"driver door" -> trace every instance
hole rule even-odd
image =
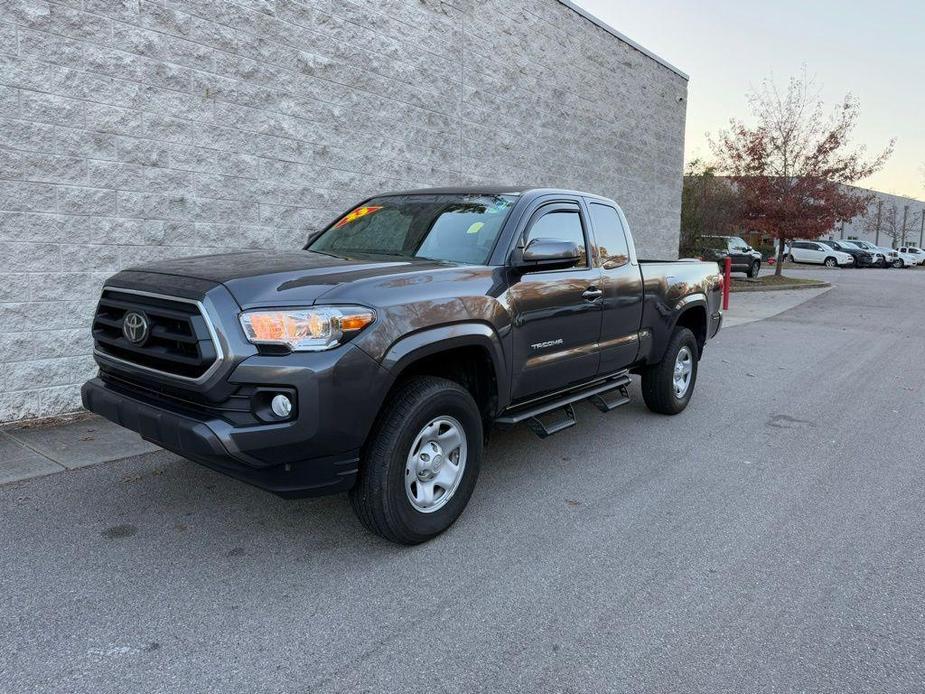
[[[544,205],[534,212],[516,246],[514,253],[521,251],[532,239],[541,238],[575,242],[582,251],[582,257],[574,267],[562,270],[541,270],[526,272],[517,268],[512,269],[512,284],[509,290],[514,317],[513,330],[513,361],[512,400],[518,400],[555,390],[593,378],[598,370],[603,304],[602,273],[591,261],[587,234],[588,226],[578,202],[557,202]]]

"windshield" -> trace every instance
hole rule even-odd
[[[386,196],[372,199],[343,216],[308,246],[308,250],[338,254],[388,255],[448,261],[467,264],[483,264],[487,263],[501,229],[517,199],[513,196],[470,194],[437,195],[412,195]]]

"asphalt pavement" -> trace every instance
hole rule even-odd
[[[344,497],[283,501],[163,452],[0,486],[0,692],[12,693],[281,692],[900,692],[925,691],[925,272],[865,270],[802,273],[832,281],[835,289],[769,319],[728,328],[708,347],[690,408],[674,419],[650,414],[633,388],[634,403],[605,415],[589,406],[578,407],[579,425],[543,442],[524,428],[494,435],[472,503],[446,535],[415,549],[393,546],[363,531]]]

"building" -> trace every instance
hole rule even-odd
[[[677,257],[687,82],[686,75],[570,3],[553,0],[501,1],[377,0],[170,0],[166,2],[11,0],[0,5],[0,357],[0,422],[77,410],[80,384],[95,372],[88,327],[102,280],[121,268],[156,259],[246,247],[299,248],[308,236],[363,196],[389,189],[482,182],[568,186],[612,196],[624,206],[643,255]]]
[[[865,240],[878,246],[898,248],[907,245],[921,247],[925,241],[925,201],[864,189],[856,189],[859,194],[871,196],[871,201],[866,212],[848,223],[841,225],[830,234],[831,239],[856,239]]]

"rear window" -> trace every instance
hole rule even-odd
[[[704,248],[718,250],[727,250],[728,244],[728,239],[725,237],[702,237],[701,241]]]
[[[423,195],[388,196],[372,199],[341,217],[308,246],[308,250],[345,255],[357,254],[423,258],[469,264],[487,264],[499,234],[517,198],[505,195]]]

